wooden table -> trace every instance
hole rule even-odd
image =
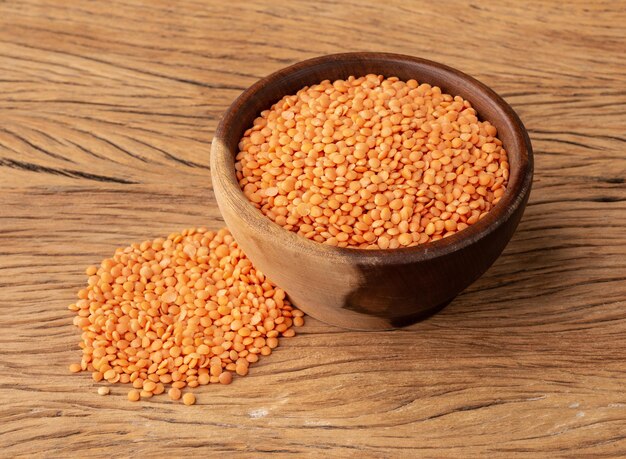
[[[626,129],[626,5],[625,1],[536,2],[390,2],[310,2],[106,1],[0,0],[0,427],[0,456],[152,457],[226,455],[234,457],[288,456],[328,457],[626,456]],[[196,390],[198,405],[189,408],[160,397],[130,405],[125,387],[112,386],[112,396],[100,397],[89,374],[70,375],[66,367],[78,358],[78,333],[66,308],[85,281],[83,268],[111,254],[116,247],[192,226],[222,226],[211,189],[208,164],[211,137],[221,113],[242,90],[266,74],[299,60],[326,53],[359,50],[401,52],[441,61],[479,78],[507,99],[527,125],[535,148],[536,178],[530,203],[517,233],[497,263],[442,313],[409,329],[373,333],[347,332],[310,319],[300,333],[230,386],[207,386]]]

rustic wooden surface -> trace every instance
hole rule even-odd
[[[0,456],[140,457],[229,455],[255,457],[264,455],[386,457],[626,456],[626,59],[625,1],[534,2],[391,2],[309,2],[107,1],[0,1]],[[536,153],[536,180],[526,214],[509,247],[487,274],[436,317],[403,331],[369,333],[347,332],[310,319],[300,333],[230,386],[198,388],[198,406],[185,407],[161,397],[132,405],[125,400],[125,389],[114,386],[110,397],[99,397],[89,374],[69,375],[67,366],[78,358],[77,335],[66,307],[84,281],[83,268],[111,254],[116,247],[191,226],[221,227],[222,222],[214,202],[208,170],[210,141],[219,116],[240,91],[262,76],[301,59],[327,53],[358,50],[389,51],[418,55],[454,66],[486,82],[511,103],[528,127]]]

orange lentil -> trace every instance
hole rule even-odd
[[[156,387],[156,383],[150,380],[147,380],[143,385],[143,389],[148,392],[153,392]]]
[[[246,376],[248,373],[248,366],[243,364],[238,364],[236,367],[236,373],[240,376]]]
[[[307,238],[334,246],[364,249],[410,247],[428,242],[467,228],[492,209],[504,194],[509,176],[509,165],[506,151],[497,137],[497,128],[487,121],[481,121],[470,102],[460,97],[444,93],[436,86],[374,75],[332,81],[326,80],[287,96],[262,113],[244,133],[236,159],[235,172],[242,190],[260,211],[278,224]]]
[[[79,300],[68,308],[77,314],[75,323],[82,331],[82,361],[69,366],[71,372],[90,371],[95,382],[105,380],[111,383],[131,383],[128,400],[135,401],[164,393],[167,387],[171,399],[181,399],[181,389],[214,383],[231,384],[234,374],[245,376],[251,363],[257,362],[260,356],[269,355],[281,336],[289,337],[296,333],[291,326],[302,326],[304,314],[290,304],[283,290],[275,287],[261,272],[257,271],[238,246],[226,228],[213,232],[201,227],[116,250],[113,257],[105,259],[100,266],[87,268],[88,286],[78,293]],[[188,400],[194,394],[186,393]]]
[[[228,372],[224,372],[219,375],[219,382],[226,385],[231,383],[233,378],[232,377],[232,373]]]
[[[108,395],[110,393],[110,389],[107,387],[99,387],[97,391],[98,394],[102,396]]]
[[[164,387],[163,383],[157,383],[157,384],[153,391],[151,392],[155,395],[159,395],[165,392],[165,385]]]
[[[183,402],[186,405],[191,405],[195,404],[196,400],[195,394],[188,392],[182,396]]]

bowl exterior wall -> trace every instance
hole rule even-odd
[[[265,238],[248,226],[235,205],[224,198],[217,187],[215,192],[219,207],[226,223],[239,245],[257,268],[278,286],[285,290],[293,304],[311,316],[330,324],[351,329],[387,329],[406,326],[423,319],[445,306],[486,271],[497,259],[511,238],[523,214],[524,206],[520,206],[510,218],[492,232],[461,249],[436,258],[405,263],[383,264],[355,264],[352,259],[313,256],[303,253],[291,244],[285,244],[279,239]],[[528,198],[528,193],[524,198],[524,204]]]

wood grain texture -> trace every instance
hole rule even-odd
[[[437,2],[328,2],[89,1],[0,1],[0,446],[5,457],[218,456],[376,457],[575,456],[617,457],[626,455],[626,63],[625,1]],[[300,334],[231,385],[198,389],[198,406],[184,407],[161,398],[131,405],[115,385],[112,396],[100,397],[88,375],[70,375],[66,367],[78,358],[77,335],[66,307],[84,281],[83,268],[111,254],[116,247],[191,226],[221,227],[209,176],[210,141],[220,115],[244,88],[280,67],[320,54],[362,50],[406,53],[450,64],[488,84],[513,106],[529,130],[535,152],[535,183],[522,223],[502,256],[483,277],[440,314],[405,331],[365,333],[342,331],[310,319]]]

